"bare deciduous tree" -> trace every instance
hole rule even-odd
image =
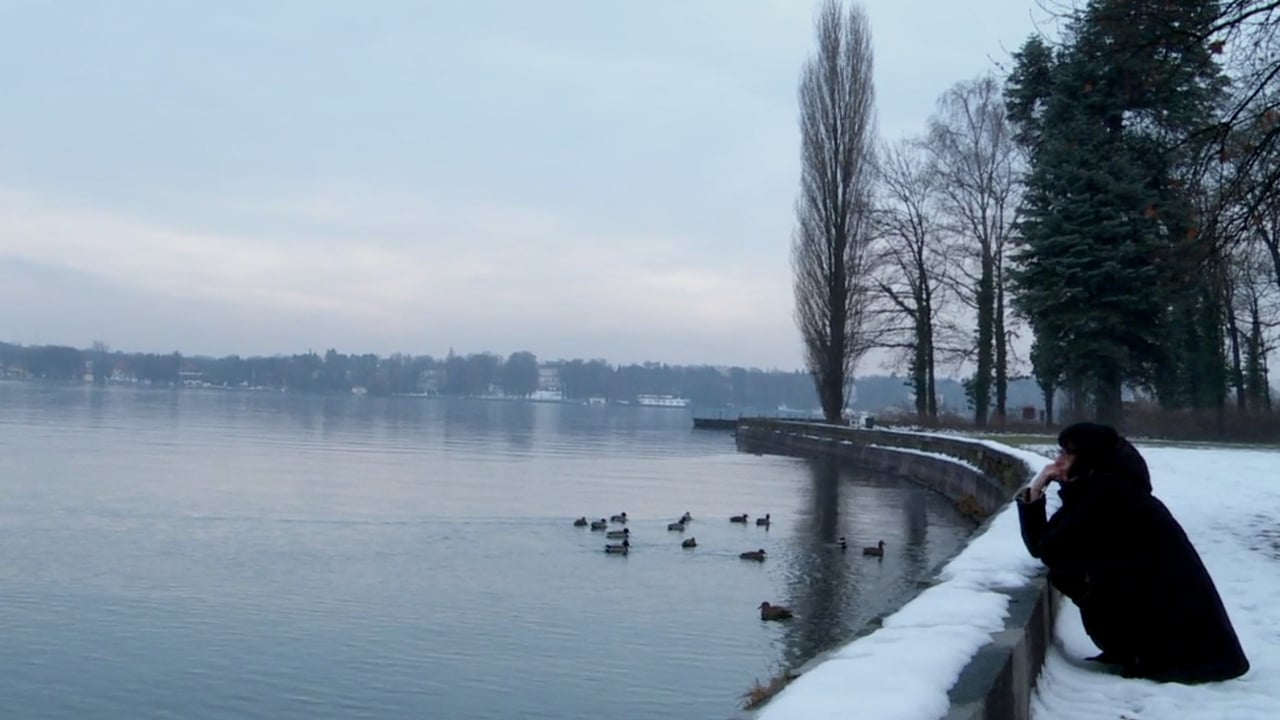
[[[877,175],[879,194],[875,219],[878,240],[876,285],[884,301],[882,313],[895,319],[883,327],[879,347],[899,350],[905,354],[915,397],[916,414],[921,418],[937,420],[938,412],[935,378],[938,318],[943,308],[945,268],[948,260],[938,214],[939,187],[937,174],[929,164],[918,142],[904,140],[878,152]]]
[[[999,83],[990,75],[972,81],[959,83],[941,96],[937,113],[929,122],[928,145],[940,178],[949,226],[964,250],[953,267],[958,293],[976,312],[977,328],[974,342],[976,369],[971,389],[977,427],[986,427],[993,398],[997,423],[1003,425],[1007,403],[1009,335],[1006,328],[1005,271],[1005,247],[1012,234],[1018,201],[1017,154]]]
[[[1237,410],[1268,411],[1272,409],[1268,379],[1268,356],[1274,347],[1276,330],[1280,328],[1280,292],[1270,278],[1270,262],[1265,249],[1258,241],[1235,244],[1228,259],[1229,267],[1226,273],[1226,305],[1225,309],[1231,366],[1231,383],[1236,391]]]
[[[1212,52],[1224,55],[1224,66],[1232,79],[1232,88],[1220,117],[1214,118],[1197,135],[1208,133],[1213,141],[1213,155],[1230,158],[1234,173],[1227,178],[1221,210],[1206,218],[1210,227],[1223,225],[1220,239],[1245,238],[1247,233],[1239,231],[1253,213],[1280,197],[1280,84],[1280,3],[1276,0],[1223,0],[1217,4],[1217,15],[1207,26],[1181,29],[1183,33],[1207,43]],[[1244,199],[1245,213],[1232,212],[1229,205]]]
[[[792,253],[797,321],[805,347],[807,365],[812,375],[826,420],[840,423],[856,364],[872,342],[863,325],[871,288],[869,269],[871,261],[870,193],[873,167],[873,98],[871,37],[867,17],[856,4],[844,10],[838,0],[827,0],[819,10],[815,24],[818,49],[803,68],[799,91],[802,172]]]

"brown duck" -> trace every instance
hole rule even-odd
[[[864,555],[879,557],[883,557],[884,555],[885,542],[881,539],[876,546],[864,547],[862,551]]]
[[[783,606],[778,606],[772,605],[766,601],[759,606],[762,621],[784,620],[792,618],[793,614],[791,610]]]
[[[764,562],[766,554],[764,549],[759,549],[757,550],[740,553],[740,559],[749,560]]]

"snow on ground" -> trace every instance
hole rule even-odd
[[[1253,667],[1247,675],[1232,682],[1200,686],[1166,685],[1111,676],[1081,659],[1096,652],[1080,625],[1079,614],[1069,600],[1062,602],[1055,641],[1031,704],[1034,720],[1152,720],[1167,718],[1253,720],[1280,718],[1280,606],[1273,600],[1280,595],[1280,489],[1280,453],[1254,450],[1196,449],[1139,446],[1151,468],[1156,495],[1169,506],[1199,550],[1220,591]],[[1008,598],[999,590],[1023,586],[1041,569],[1040,563],[1027,555],[1020,538],[1016,508],[1008,506],[941,571],[939,581],[885,620],[882,628],[849,643],[794,681],[758,713],[759,720],[874,718],[881,720],[936,720],[948,711],[948,691],[966,664],[1004,623]],[[975,441],[1024,459],[1034,474],[1049,461],[1044,454],[987,441]],[[1050,513],[1057,505],[1056,493],[1049,494]]]
[[[1218,588],[1251,665],[1251,671],[1237,680],[1200,686],[1187,686],[1126,679],[1106,674],[1079,659],[1097,652],[1080,625],[1079,613],[1069,601],[1063,603],[1056,629],[1058,641],[1050,652],[1033,700],[1032,717],[1036,720],[1155,720],[1165,718],[1246,720],[1280,718],[1280,588],[1280,462],[1280,453],[1270,451],[1140,447],[1151,469],[1154,492],[1173,512],[1201,555]]]

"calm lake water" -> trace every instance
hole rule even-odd
[[[209,719],[440,718],[445,720],[729,717],[749,684],[849,638],[871,618],[897,606],[972,530],[943,499],[903,481],[837,471],[824,463],[736,453],[729,434],[693,432],[687,411],[409,398],[325,397],[269,393],[160,390],[0,383],[0,718],[155,718]],[[597,518],[627,511],[633,552],[623,558],[603,553],[604,534],[570,526],[579,515]],[[791,605],[798,617],[787,624],[760,622],[757,607],[762,600]],[[684,551],[666,524],[688,510],[698,549]],[[863,557],[858,548],[883,538],[889,547],[883,560]],[[739,551],[765,548],[765,564],[741,561]],[[766,511],[775,519],[768,531],[753,524]],[[752,515],[748,527],[727,522],[738,512]],[[833,545],[840,534],[851,541],[848,554]]]

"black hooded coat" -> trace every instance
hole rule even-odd
[[[1081,423],[1062,430],[1059,446],[1075,455],[1069,480],[1059,491],[1062,507],[1047,520],[1044,496],[1030,503],[1022,493],[1018,503],[1023,540],[1030,553],[1047,564],[1050,582],[1080,608],[1083,624],[1106,661],[1120,664],[1127,676],[1191,683],[1231,679],[1246,673],[1249,665],[1213,581],[1183,529],[1162,502],[1153,496],[1148,469],[1139,452],[1109,426]]]

